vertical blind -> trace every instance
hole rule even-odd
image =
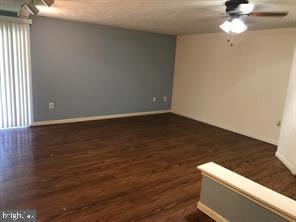
[[[30,126],[32,119],[31,94],[31,66],[30,43],[30,29],[29,24],[26,24],[17,22],[1,21],[0,19],[0,129],[6,128]]]

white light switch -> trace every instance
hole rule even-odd
[[[167,101],[167,97],[165,95],[163,98],[164,103],[165,102]]]
[[[157,98],[155,97],[153,97],[153,102],[156,102]]]
[[[55,109],[55,105],[54,102],[49,102],[49,107],[48,105],[49,109]]]

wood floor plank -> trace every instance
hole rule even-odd
[[[0,131],[0,209],[37,209],[38,221],[142,221],[179,221],[183,222],[212,221],[205,215],[196,209],[201,183],[201,174],[196,170],[197,165],[211,161],[221,165],[263,185],[296,200],[296,180],[274,155],[276,150],[275,146],[189,119],[173,114],[154,115],[67,124]]]

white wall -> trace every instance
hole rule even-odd
[[[176,113],[201,121],[269,142],[274,144],[278,142],[279,129],[276,124],[282,117],[291,66],[294,47],[296,43],[296,28],[284,29],[245,32],[240,35],[230,35],[222,33],[178,36],[177,43],[172,110]],[[232,48],[227,41],[230,37],[234,44]]]
[[[276,155],[291,171],[296,176],[296,148],[295,150],[296,144],[296,48],[295,48],[292,67],[289,82],[288,90],[285,105],[283,118],[282,123],[281,130],[279,138],[278,149]]]

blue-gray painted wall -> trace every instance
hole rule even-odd
[[[95,116],[170,109],[171,102],[176,42],[176,37],[167,35],[136,31],[77,22],[41,17],[34,17],[31,27],[32,69],[32,77],[34,121],[42,121],[81,117]],[[51,101],[55,103],[55,110],[49,110],[47,104]],[[154,96],[158,97],[156,103],[151,100]],[[167,102],[163,102],[163,96],[167,96]]]

